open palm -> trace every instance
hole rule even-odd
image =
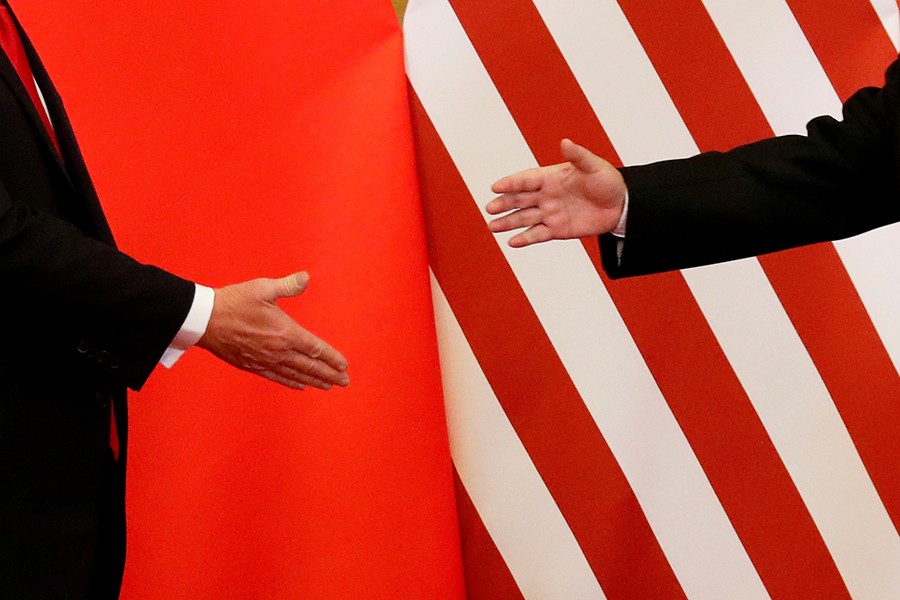
[[[509,213],[490,222],[490,229],[496,233],[524,229],[508,241],[511,246],[520,247],[556,239],[568,239],[596,235],[610,231],[616,226],[622,213],[626,188],[621,174],[608,162],[569,140],[562,140],[561,147],[563,157],[567,162],[545,167],[530,169],[501,179],[492,186],[492,191],[501,195],[486,205],[487,213],[495,215]]]

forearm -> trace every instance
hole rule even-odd
[[[48,315],[51,322],[64,325],[71,334],[64,342],[72,345],[72,352],[90,353],[105,358],[99,366],[134,389],[142,385],[179,328],[187,313],[194,293],[193,284],[155,267],[140,264],[109,246],[87,237],[71,224],[11,200],[0,190],[0,279],[20,317],[35,318]]]
[[[613,277],[676,269],[762,254],[805,244],[843,238],[900,220],[900,192],[898,186],[896,81],[884,89],[863,89],[846,104],[843,122],[824,117],[810,123],[808,136],[788,136],[766,140],[724,153],[707,153],[688,159],[622,169],[631,197],[628,229],[620,263],[611,259],[615,240],[601,239],[605,265]]]

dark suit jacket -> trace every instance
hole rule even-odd
[[[691,158],[622,169],[630,194],[626,239],[620,265],[617,261],[613,236],[601,236],[604,266],[612,277],[637,275],[690,267],[757,255],[811,243],[845,238],[900,220],[900,66],[896,61],[889,67],[885,87],[861,89],[844,104],[842,122],[824,116],[809,122],[807,136],[783,136],[744,146],[725,153],[710,152]]]
[[[116,598],[124,559],[124,508],[125,388],[140,389],[184,320],[193,298],[194,285],[157,268],[140,264],[117,251],[61,101],[27,37],[20,31],[36,78],[46,100],[63,156],[56,153],[31,100],[5,55],[0,55],[0,338],[0,599]],[[109,449],[110,400],[114,396],[123,458],[114,464]]]

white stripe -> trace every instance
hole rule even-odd
[[[854,598],[896,598],[900,593],[900,541],[857,453],[845,426],[811,360],[793,329],[757,260],[745,260],[734,263],[684,271],[685,276],[730,362],[738,374],[769,435],[793,478]],[[735,310],[746,309],[746,319],[735,318]]]
[[[651,62],[615,0],[533,0],[604,128],[623,163],[631,165],[671,158],[692,156],[699,151]],[[617,63],[621,68],[610,68],[607,63]],[[597,56],[615,57],[599,61]]]
[[[581,245],[577,242],[546,245],[524,250],[510,250],[503,235],[497,239],[562,360],[624,472],[682,586],[691,598],[767,598],[767,593],[688,444]],[[490,199],[490,182],[509,172],[535,165],[535,161],[446,0],[421,1],[407,12],[406,34],[409,78],[476,201],[482,205]]]
[[[886,349],[891,358],[896,370],[900,370],[900,312],[897,305],[900,294],[900,224],[896,224],[850,239],[834,243],[846,267]]]
[[[900,319],[898,315],[896,298],[900,298],[900,269],[895,268],[900,262],[900,225],[895,225],[854,239],[837,242],[836,246],[879,333],[896,369],[900,370]],[[896,0],[872,0],[872,4],[896,49],[900,49],[900,11]]]
[[[900,49],[900,13],[898,13],[898,5],[897,0],[870,0],[895,48]]]
[[[814,493],[801,487],[801,480],[814,481],[815,472],[803,474],[789,467],[851,592],[855,597],[868,598],[895,597],[900,594],[900,538],[873,487],[869,485],[852,490],[846,488],[853,482],[861,482],[863,478],[846,476],[844,490],[829,490],[824,487]],[[897,294],[900,289],[900,274],[892,257],[898,257],[898,228],[894,227],[858,238],[838,242],[836,246],[878,331],[897,365],[900,348],[900,332],[896,307]],[[726,42],[733,36],[763,35],[763,31],[778,31],[784,34],[770,41],[788,55],[808,56],[813,53],[799,28],[774,22],[775,18],[794,20],[791,14],[773,13],[770,20],[752,19],[742,23],[742,32],[726,25],[736,21],[723,15],[740,3],[742,16],[749,6],[757,7],[760,0],[706,0],[707,4],[716,3],[721,5],[714,18]],[[800,84],[781,89],[783,96],[779,99],[774,92],[763,94],[762,109],[772,123],[785,121],[779,114],[785,104],[801,107],[808,117],[814,116],[825,105],[837,105],[839,101],[833,88],[822,90],[819,84],[808,89]],[[785,61],[781,78],[788,82],[810,77],[819,82],[828,80],[820,64],[810,65],[805,61]],[[752,55],[765,52],[763,48],[731,44],[741,48],[742,55],[735,60],[741,65],[759,62]],[[826,438],[829,443],[840,444],[846,457],[840,464],[851,467],[850,455],[856,451],[849,440]],[[751,86],[757,89],[765,87],[765,74],[751,70],[746,75]],[[783,456],[791,451],[778,447]],[[754,31],[750,24],[755,24],[760,28]],[[767,428],[774,429],[774,425],[767,422]],[[840,496],[840,503],[830,496]],[[828,449],[815,451],[816,456]]]
[[[631,165],[653,160],[651,156],[684,157],[696,153],[696,148],[676,142],[689,137],[688,131],[667,94],[656,72],[618,4],[610,0],[534,0],[535,5],[574,74],[620,157],[628,156]]]
[[[897,309],[897,300],[900,296],[900,270],[895,267],[900,264],[900,225],[894,225],[853,239],[837,242],[836,247],[851,276],[896,369],[900,372],[900,313]],[[900,50],[900,11],[897,0],[870,0],[895,48]]]
[[[715,23],[735,58],[776,134],[805,133],[805,123],[813,117],[824,114],[840,117],[841,103],[801,29],[786,4],[779,0],[703,0]],[[896,367],[900,365],[900,327],[896,303],[896,290],[900,288],[900,269],[888,258],[897,255],[900,239],[893,228],[892,232],[883,232],[869,237],[839,241],[835,245],[863,301],[870,310],[870,316]],[[893,14],[898,12],[894,3]]]
[[[526,599],[543,600],[601,600],[605,597],[575,538],[518,437],[483,373],[438,283],[432,275],[432,285],[445,400],[452,456],[461,479],[485,526]]]
[[[826,114],[839,117],[841,104],[785,0],[702,0],[755,97],[762,107],[778,105],[780,110],[765,114],[776,134],[805,133],[805,126],[811,116]],[[806,102],[795,101],[796,98],[806,98]]]
[[[875,587],[893,590],[900,562],[897,536],[825,387],[765,277],[746,279],[745,269],[736,265],[717,266],[712,277],[684,273],[715,331],[722,332],[739,323],[752,323],[744,338],[730,336],[719,338],[727,355],[745,358],[732,365],[748,392],[837,563],[852,592],[868,598]],[[756,97],[765,100],[764,110],[773,103],[785,104],[785,99],[802,98],[802,113],[793,105],[782,111],[766,111],[768,119],[784,130],[802,130],[811,108],[822,112],[840,107],[834,92],[787,6],[771,0],[706,0],[706,6],[744,73]],[[633,80],[648,69],[632,66],[624,80],[615,79],[612,72],[583,68],[575,70],[583,89],[621,90],[624,96],[638,88],[645,97],[660,97],[645,91],[649,85],[660,85],[655,74],[642,84]],[[659,147],[644,140],[647,147],[639,155],[620,155],[626,164],[663,159],[674,145],[673,157],[696,152],[695,144],[687,135],[674,139],[664,139]],[[545,0],[537,3],[551,31],[561,19],[601,22],[568,4]],[[609,51],[600,45],[607,36],[604,32],[568,42],[586,56],[606,56]],[[764,385],[773,375],[773,368],[785,369],[790,365],[794,394],[786,397],[786,389]],[[627,107],[621,112],[605,109],[603,123],[632,121],[629,96],[606,107]],[[811,420],[796,419],[793,404],[781,412],[776,408],[790,402],[799,392]],[[733,302],[730,297],[715,294],[717,290],[743,289],[747,298],[756,297],[766,302]],[[834,458],[842,478],[836,481],[823,476],[823,457]],[[668,97],[653,113],[672,115]],[[615,58],[630,64],[649,58],[624,56],[623,50]],[[816,421],[830,426],[820,431],[811,419],[815,415],[829,415]],[[611,139],[616,148],[631,147],[626,141]],[[804,452],[796,452],[795,441],[805,440]],[[566,56],[567,60],[580,64],[586,59]],[[857,537],[848,540],[846,531],[857,531]],[[670,126],[659,131],[678,131]],[[604,27],[616,21],[607,18]]]

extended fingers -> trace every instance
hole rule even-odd
[[[336,385],[343,387],[349,385],[349,377],[346,373],[347,365],[346,359],[332,347],[291,320],[286,320],[280,332],[273,335],[263,344],[241,352],[241,360],[232,363],[240,367],[292,388],[299,389],[308,386],[326,390]]]
[[[349,378],[345,372],[348,366],[347,361],[342,354],[325,342],[298,325],[291,346],[291,353],[282,361],[285,366],[327,383],[342,386],[346,386],[349,382]]]
[[[297,351],[328,366],[333,370],[338,371],[346,371],[348,364],[346,358],[339,352],[322,340],[301,327],[298,336],[298,342],[296,346]]]
[[[252,360],[244,362],[242,368],[298,390],[309,386],[329,391],[335,385],[343,387],[349,385],[349,378],[346,373],[339,371],[320,361],[302,353],[294,351],[285,351],[277,358],[270,356],[263,360]]]
[[[330,390],[335,384],[318,378],[302,372],[283,364],[257,372],[262,376],[292,388],[301,390],[307,387],[312,387],[324,390]]]
[[[307,385],[290,377],[286,377],[274,372],[267,370],[259,370],[254,372],[265,378],[289,388],[302,391],[302,390],[306,389]]]
[[[294,352],[287,356],[281,366],[287,369],[303,375],[311,380],[310,384],[320,388],[316,383],[317,382],[345,387],[349,384],[349,377],[344,370],[336,368],[322,360],[301,352]]]
[[[497,194],[511,194],[534,191],[541,189],[543,182],[546,168],[538,167],[507,176],[495,182],[491,187],[492,191]]]
[[[529,191],[527,192],[513,193],[505,194],[494,199],[485,206],[486,211],[490,214],[500,214],[512,210],[532,207],[537,205],[542,196],[536,191]]]
[[[553,239],[551,230],[545,225],[541,224],[537,224],[516,235],[509,239],[508,244],[512,247],[519,248],[534,244],[548,241]]]
[[[528,207],[530,208],[521,209],[489,222],[489,228],[495,233],[530,227],[541,222],[542,218],[542,212],[536,207]]]

